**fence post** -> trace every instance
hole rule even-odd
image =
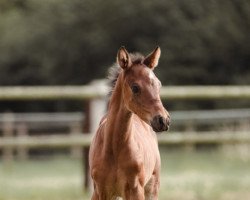
[[[4,121],[3,126],[3,137],[12,137],[14,134],[14,114],[10,112],[6,112],[3,117]],[[8,164],[9,163],[13,160],[13,148],[9,147],[5,147],[3,150],[3,159],[4,163]]]
[[[79,135],[82,131],[81,130],[81,123],[79,122],[75,122],[71,124],[70,127],[70,134],[71,136],[75,136]],[[71,149],[71,156],[74,158],[81,158],[82,156],[82,154],[81,147],[77,146],[75,147],[74,145]]]
[[[101,119],[104,115],[106,111],[107,107],[107,98],[105,97],[103,98],[91,99],[90,101],[86,102],[85,107],[85,111],[86,115],[85,116],[84,128],[84,133],[87,133],[94,134],[98,127]],[[84,183],[84,189],[88,191],[92,192],[93,188],[92,187],[92,181],[90,176],[89,167],[89,159],[88,161],[89,148],[84,148],[83,157],[84,155],[83,161],[85,178]],[[95,91],[105,90],[107,84],[105,80],[96,80],[91,83],[91,87],[92,86],[97,90]]]
[[[20,137],[18,136],[23,137],[28,136],[28,129],[27,124],[23,123],[21,123],[17,125],[17,136]],[[20,160],[24,160],[28,158],[28,150],[24,147],[18,147],[17,150],[17,155]]]

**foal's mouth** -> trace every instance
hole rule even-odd
[[[156,133],[160,133],[166,131],[170,130],[169,129],[169,126],[164,127],[166,128],[162,128],[156,127],[151,125],[153,129]]]

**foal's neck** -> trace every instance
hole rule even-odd
[[[117,82],[113,92],[110,100],[107,118],[107,121],[105,133],[105,149],[110,153],[114,154],[119,153],[120,148],[128,141],[131,135],[131,130],[132,126],[131,121],[132,116],[132,112],[128,110],[124,104],[122,93],[123,88],[122,85],[122,75],[120,75],[117,80]]]

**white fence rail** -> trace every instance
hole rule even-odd
[[[0,87],[0,100],[45,100],[66,99],[77,100],[88,99],[101,98],[105,97],[108,92],[108,86],[104,83],[102,84],[95,84],[87,86],[34,86],[26,87],[22,86],[10,87]],[[250,99],[250,86],[164,86],[161,90],[161,97],[165,99],[211,99],[225,99],[229,98],[234,99]]]
[[[193,121],[196,123],[204,123],[208,124],[217,122],[222,123],[220,122],[235,121],[246,120],[250,120],[250,109],[216,109],[214,110],[200,110],[180,111],[175,111],[171,112],[171,117],[174,121],[176,123],[182,123],[186,121]]]
[[[250,132],[218,132],[212,131],[214,132],[204,132],[200,133],[190,132],[183,133],[177,132],[163,133],[158,136],[158,141],[160,145],[179,144],[213,144],[250,144]],[[18,148],[22,147],[29,148],[61,148],[78,146],[79,147],[88,147],[92,138],[92,134],[85,134],[77,133],[69,136],[64,135],[50,136],[31,136],[15,137],[11,137],[1,138],[0,143],[0,148]]]
[[[246,120],[250,122],[250,109],[217,109],[213,110],[199,110],[177,111],[171,111],[171,118],[174,124],[176,125],[191,121],[195,124],[205,123],[208,124],[228,122],[233,122],[246,121]],[[0,130],[2,125],[7,122],[11,122],[15,124],[24,123],[31,127],[36,124],[53,124],[57,126],[73,123],[81,123],[85,120],[85,115],[81,112],[60,112],[56,113],[11,113],[11,115],[7,113],[0,113]]]

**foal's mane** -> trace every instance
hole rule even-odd
[[[120,66],[116,63],[115,63],[109,68],[108,73],[109,86],[111,87],[111,88],[109,92],[109,96],[111,96],[116,84],[118,78],[122,70]],[[144,58],[144,56],[142,54],[138,53],[132,53],[134,54],[129,54],[130,57],[133,64],[139,64],[143,62]]]

